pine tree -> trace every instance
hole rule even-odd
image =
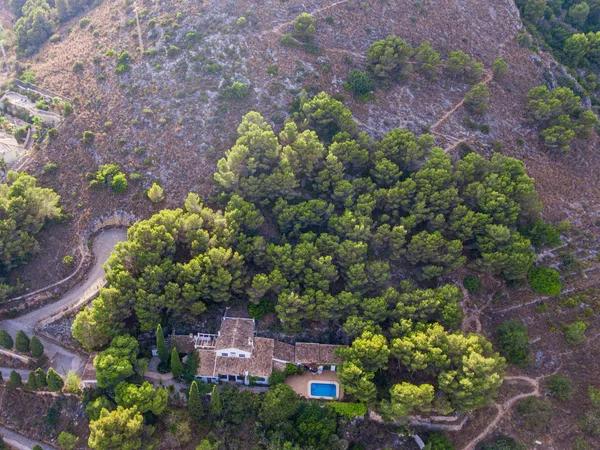
[[[26,334],[21,330],[17,332],[15,340],[15,347],[18,352],[25,353],[29,353],[30,347],[30,341]]]
[[[7,385],[11,388],[21,387],[22,385],[22,379],[19,373],[14,370],[12,370],[10,374],[10,377]]]
[[[174,346],[171,351],[170,359],[170,363],[171,371],[175,379],[176,378],[180,378],[183,373],[183,366],[178,352],[177,351],[177,350]]]
[[[159,323],[156,330],[156,342],[157,350],[159,358],[164,365],[168,364],[169,358],[169,351],[165,343],[165,340],[162,327]]]
[[[47,373],[47,377],[46,378],[48,389],[52,391],[60,391],[64,385],[64,381],[56,371],[52,368],[50,368]]]
[[[30,343],[30,347],[31,355],[35,358],[40,358],[44,353],[44,347],[43,345],[37,336],[32,336]]]
[[[192,419],[199,421],[204,414],[204,408],[203,404],[202,399],[199,392],[197,381],[193,381],[191,384],[189,393],[188,402],[188,411]]]
[[[223,406],[221,401],[219,392],[216,385],[215,385],[212,390],[210,404],[210,413],[214,418],[218,418],[222,415]]]

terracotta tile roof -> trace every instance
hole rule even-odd
[[[220,374],[225,375],[238,375],[243,376],[247,371],[250,376],[268,377],[272,374],[273,360],[273,353],[274,343],[273,339],[256,337],[254,343],[254,347],[251,357],[247,358],[233,357],[223,357],[217,356],[215,350],[198,350],[200,358],[200,364],[197,373],[198,376],[211,377],[215,377]]]
[[[170,335],[170,342],[172,346],[173,344],[179,353],[191,353],[195,348],[193,335]]]
[[[213,377],[215,370],[216,352],[213,350],[198,350],[198,354],[200,361],[197,372],[197,376],[209,377]]]
[[[278,341],[274,341],[274,347],[273,358],[275,359],[293,363],[295,359],[295,349],[294,345],[288,344],[284,342]]]
[[[341,346],[334,345],[313,343],[296,343],[295,348],[295,361],[297,364],[314,365],[337,364],[341,362],[340,358],[335,354],[335,350]]]
[[[231,348],[233,348],[252,353],[255,324],[253,319],[235,318],[224,317],[222,321],[219,334],[216,340],[216,350]]]

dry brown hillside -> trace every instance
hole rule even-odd
[[[463,140],[485,153],[495,150],[523,159],[545,203],[544,216],[551,220],[569,219],[579,231],[569,245],[582,260],[594,261],[600,228],[600,159],[598,136],[579,143],[567,156],[541,147],[536,130],[526,121],[525,106],[528,89],[556,78],[557,65],[550,55],[522,48],[515,37],[524,28],[513,0],[261,0],[141,0],[137,1],[105,0],[88,14],[89,25],[76,18],[61,28],[59,41],[45,44],[37,54],[25,62],[36,73],[39,85],[73,99],[75,111],[60,128],[58,138],[30,155],[25,167],[59,192],[73,220],[44,232],[42,254],[21,273],[24,280],[41,285],[59,274],[50,269],[77,244],[73,237],[94,218],[118,210],[129,210],[141,218],[166,205],[150,204],[144,191],[156,180],[165,188],[168,206],[178,206],[189,190],[210,195],[215,162],[233,142],[238,121],[250,109],[260,111],[277,126],[282,125],[293,99],[303,88],[310,92],[324,90],[344,98],[364,130],[377,136],[395,127],[406,127],[416,132],[433,131],[442,147],[457,153]],[[481,317],[484,331],[506,318],[524,318],[531,325],[533,352],[542,352],[539,365],[513,375],[538,377],[560,368],[573,374],[579,394],[569,403],[557,406],[552,426],[535,433],[526,432],[510,414],[513,390],[507,389],[497,411],[507,410],[488,431],[493,433],[497,424],[505,433],[516,434],[531,447],[539,439],[543,448],[568,449],[579,435],[577,402],[583,402],[586,386],[598,372],[598,324],[591,324],[586,345],[577,350],[567,347],[559,332],[564,323],[578,318],[582,311],[563,309],[556,304],[541,314],[535,307],[544,301],[527,292],[491,286],[473,301],[474,314]],[[443,76],[432,82],[414,73],[405,82],[377,91],[374,98],[365,102],[354,100],[342,86],[350,69],[363,67],[366,50],[373,41],[395,33],[414,45],[428,39],[443,55],[460,48],[482,61],[488,70],[496,57],[504,56],[511,68],[502,82],[490,81],[491,107],[484,120],[491,127],[487,134],[467,128],[460,104],[469,87]],[[86,175],[102,164],[117,162],[130,174],[136,173],[125,196],[89,188]],[[302,11],[311,12],[317,20],[317,53],[281,45],[281,35],[291,29],[293,19]],[[455,439],[464,446],[491,423],[494,414],[478,415]],[[250,84],[252,93],[243,100],[222,100],[223,89],[235,79]],[[596,286],[595,265],[585,277],[568,280],[568,289]],[[132,59],[130,70],[120,75],[116,73],[117,55],[125,49]],[[85,146],[81,139],[84,129],[95,132],[95,142]],[[50,175],[41,172],[47,162],[56,162],[60,169]],[[524,380],[516,392],[528,392],[528,382]],[[586,302],[595,305],[598,297],[594,291]],[[593,250],[583,251],[577,244],[584,241]],[[73,71],[76,62],[84,70]],[[557,254],[548,255],[555,262]]]

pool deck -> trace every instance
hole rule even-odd
[[[336,372],[324,371],[322,374],[318,374],[307,372],[301,375],[294,375],[287,378],[285,382],[288,385],[298,394],[306,398],[310,398],[309,387],[309,382],[312,381],[318,382],[333,381],[337,382],[339,389],[339,397],[337,400],[343,399],[343,389]]]

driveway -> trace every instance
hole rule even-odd
[[[82,298],[88,298],[104,284],[104,271],[103,266],[117,243],[126,239],[126,230],[121,228],[107,229],[99,233],[94,240],[92,250],[94,257],[94,262],[85,279],[76,285],[57,301],[18,317],[0,322],[0,329],[4,329],[14,337],[19,330],[23,330],[29,335],[34,334],[34,328],[38,322],[54,315],[78,303]],[[61,374],[65,374],[71,370],[80,373],[85,362],[79,355],[40,336],[46,354],[50,361],[50,365]]]

